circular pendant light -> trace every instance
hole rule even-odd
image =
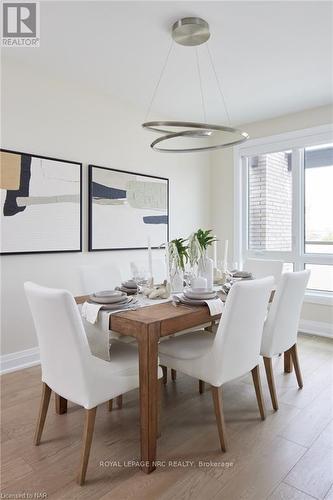
[[[187,153],[205,151],[210,151],[243,143],[249,137],[247,133],[237,129],[230,127],[206,124],[198,124],[196,124],[197,130],[186,130],[182,132],[168,134],[156,139],[152,142],[151,147],[154,151],[163,152],[170,152],[174,153],[181,152]],[[170,141],[177,138],[181,138],[200,139],[209,138],[213,141],[214,137],[219,136],[223,137],[226,135],[230,137],[226,142],[202,146],[183,148],[173,147],[165,148],[158,146],[161,142]],[[178,122],[184,126],[188,123],[193,127],[194,124],[190,122]],[[166,125],[169,122],[165,122]]]
[[[166,121],[162,120],[154,121],[145,121],[142,125],[143,128],[163,135],[155,140],[151,144],[151,148],[156,151],[161,152],[183,153],[205,151],[213,150],[239,144],[247,140],[249,136],[247,133],[230,126],[230,118],[227,109],[223,93],[218,79],[217,74],[209,48],[207,43],[206,46],[211,65],[214,73],[217,85],[225,110],[229,122],[229,126],[219,125],[213,125],[206,122],[206,113],[199,61],[197,49],[196,50],[197,67],[200,86],[201,98],[205,122],[173,121]],[[151,109],[158,89],[167,65],[174,41],[184,46],[193,47],[206,43],[210,37],[209,25],[206,21],[200,18],[192,17],[188,17],[179,20],[172,25],[172,42],[151,100],[146,116],[147,118]],[[181,141],[187,139],[200,140],[198,146],[183,147]],[[180,144],[175,147],[160,147],[159,144],[163,142],[170,141],[174,144],[176,139],[180,139]],[[215,144],[213,139],[218,140],[218,136],[222,139]],[[207,143],[203,145],[202,141],[206,139]]]

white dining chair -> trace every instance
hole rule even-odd
[[[261,337],[267,306],[274,281],[272,276],[263,279],[234,283],[228,295],[223,313],[216,334],[200,331],[177,337],[159,345],[160,364],[180,371],[186,374],[211,384],[212,393],[222,452],[226,450],[226,440],[222,401],[222,385],[251,371],[261,417],[265,419],[265,412],[261,389],[259,366]]]
[[[98,265],[84,265],[79,268],[83,292],[83,294],[90,294],[97,291],[108,290],[114,289],[115,287],[120,285],[122,280],[120,270],[116,265],[111,263],[112,264]]]
[[[299,388],[303,387],[302,377],[298,358],[297,347],[297,331],[305,292],[310,274],[309,270],[284,273],[276,290],[264,327],[260,352],[263,357],[273,408],[278,410],[278,403],[272,365],[272,358],[276,355],[284,353],[287,364],[295,365],[294,366]]]
[[[273,276],[276,284],[278,284],[282,274],[283,266],[283,261],[275,260],[253,259],[246,259],[243,265],[243,270],[246,271],[251,272],[255,279],[260,279],[269,276]]]
[[[78,477],[78,483],[82,486],[85,480],[93,434],[97,406],[134,389],[139,387],[138,351],[134,346],[119,343],[113,346],[111,362],[104,361],[91,354],[78,309],[73,297],[68,291],[43,287],[27,281],[24,286],[34,322],[39,344],[42,373],[42,395],[34,442],[35,446],[40,444],[50,398],[52,392],[85,408],[85,420],[81,460]],[[162,377],[160,368],[157,376]]]

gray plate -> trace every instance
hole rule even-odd
[[[92,302],[100,304],[119,304],[124,303],[126,302],[128,298],[126,294],[127,293],[122,292],[120,296],[105,296],[101,297],[95,296],[95,294],[90,295],[89,298]]]
[[[127,298],[129,299],[124,303],[120,303],[106,304],[102,305],[101,309],[104,310],[118,310],[127,309],[133,306],[138,302],[134,300],[131,300],[131,298]],[[88,302],[95,303],[93,302],[89,300]]]
[[[182,303],[190,305],[206,305],[206,304],[205,300],[204,300],[198,299],[192,299],[188,298],[183,295],[179,297],[179,299]],[[211,299],[206,299],[206,300],[210,300]]]

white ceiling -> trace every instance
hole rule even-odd
[[[332,89],[332,34],[333,30],[332,3],[327,1],[285,1],[245,2],[203,1],[167,2],[59,1],[55,2],[41,2],[41,45],[39,49],[10,48],[3,51],[4,71],[10,61],[30,66],[32,71],[46,72],[57,79],[63,79],[134,103],[141,108],[144,116],[170,45],[169,28],[176,19],[186,16],[201,16],[209,22],[211,29],[210,48],[225,96],[232,123],[237,124],[260,120],[327,104],[333,102]],[[194,48],[175,45],[149,118],[154,119],[165,117],[188,120],[202,120],[202,109]],[[198,48],[203,77],[203,84],[209,122],[226,122],[226,117],[209,62],[206,46]]]

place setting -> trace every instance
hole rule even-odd
[[[133,295],[137,294],[139,290],[139,286],[137,281],[135,279],[131,279],[120,283],[122,284],[114,289],[117,291],[119,291],[124,293],[128,295]]]
[[[174,305],[201,306],[208,306],[211,315],[213,316],[221,313],[224,305],[216,290],[207,286],[207,279],[200,277],[193,277],[181,293],[174,293],[172,297]]]
[[[124,310],[133,309],[137,308],[138,299],[134,294],[130,295],[123,291],[115,289],[116,290],[108,290],[91,293],[88,299],[82,304],[81,315],[87,321],[93,324],[97,322],[99,311],[114,312],[118,312]]]
[[[126,308],[130,305],[132,305],[138,301],[133,295],[129,296],[124,292],[117,290],[112,290],[108,291],[104,291],[96,292],[90,295],[87,303],[100,305],[101,309],[107,310],[111,310],[123,308]]]

